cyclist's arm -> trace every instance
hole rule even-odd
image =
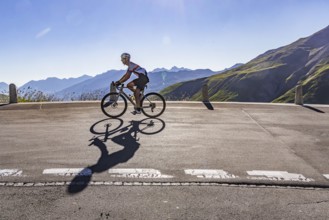
[[[129,71],[127,71],[123,77],[118,81],[121,83],[123,83],[129,79],[131,75],[131,72]]]

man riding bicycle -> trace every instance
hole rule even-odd
[[[128,83],[127,86],[134,94],[134,95],[136,102],[135,110],[134,110],[133,114],[139,114],[141,113],[140,102],[140,93],[143,89],[144,91],[145,85],[149,82],[149,78],[147,76],[147,71],[143,68],[136,64],[130,61],[130,54],[124,52],[121,56],[121,60],[123,64],[128,66],[128,68],[126,72],[121,79],[114,83],[117,86],[127,81],[130,77],[133,72],[138,78]]]

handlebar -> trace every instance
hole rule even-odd
[[[121,83],[117,85],[116,84],[113,80],[112,83],[112,85],[116,87],[117,89],[121,86],[122,87],[124,87],[124,85],[125,84]]]

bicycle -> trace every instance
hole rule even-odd
[[[123,84],[115,86],[115,85],[113,81],[111,84],[117,88],[118,92],[111,92],[107,94],[102,98],[101,103],[101,108],[103,113],[107,116],[112,118],[116,118],[122,116],[126,112],[128,105],[127,100],[129,100],[132,105],[136,108],[136,104],[133,99],[133,98],[129,96],[123,91],[126,87]],[[166,105],[165,99],[159,94],[154,92],[148,93],[144,95],[144,90],[142,90],[140,95],[141,99],[140,103],[142,113],[146,116],[151,118],[155,118],[161,115],[165,111]]]

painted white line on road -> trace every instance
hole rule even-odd
[[[108,171],[111,177],[115,177],[134,178],[173,178],[173,176],[167,175],[163,175],[159,170],[153,169],[139,169],[141,168],[133,169],[125,169],[121,168],[123,169],[109,169],[109,171]]]
[[[189,175],[196,176],[199,178],[212,178],[223,179],[236,178],[238,177],[232,174],[229,174],[229,173],[223,170],[219,170],[203,169],[187,169],[186,171],[185,169],[185,174]]]
[[[22,170],[14,169],[0,169],[0,177],[11,176],[21,176],[23,171]]]
[[[247,171],[248,175],[252,176],[253,177],[248,177],[248,179],[268,180],[279,180],[294,181],[298,181],[307,182],[314,181],[313,179],[304,177],[303,175],[294,173],[289,173],[286,171],[270,171],[258,170],[254,170],[252,171]]]
[[[92,173],[91,169],[87,168],[59,168],[57,169],[45,169],[43,172],[43,174],[51,175],[62,176],[91,176],[92,174]]]
[[[329,180],[329,174],[323,174],[323,176]]]
[[[304,184],[300,184],[285,186],[280,184],[280,185],[274,183],[266,185],[243,184],[211,182],[200,181],[200,182],[171,182],[166,181],[166,182],[161,181],[151,182],[134,181],[132,182],[110,181],[104,181],[72,182],[60,181],[52,182],[46,181],[48,182],[0,182],[0,188],[3,187],[41,187],[58,186],[56,187],[63,186],[65,187],[69,185],[75,186],[73,185],[80,186],[82,184],[90,186],[130,186],[128,187],[135,186],[143,187],[144,186],[148,187],[157,186],[155,187],[162,186],[167,186],[165,187],[172,186],[176,187],[179,186],[186,187],[193,186],[191,187],[202,186],[206,186],[210,187],[215,186],[231,187],[252,188],[268,188],[287,189],[291,190],[292,189],[305,189],[310,190],[325,189],[328,187],[324,186],[309,186]]]

